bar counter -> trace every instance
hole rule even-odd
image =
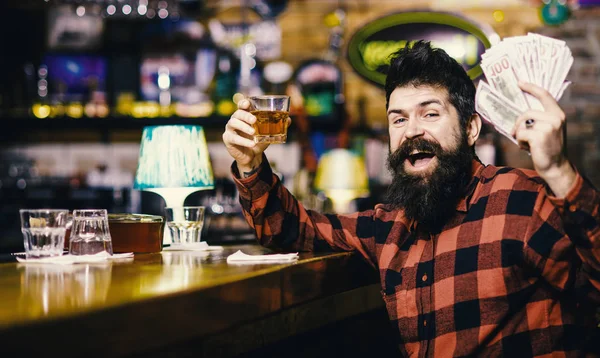
[[[381,326],[375,329],[368,325],[382,325],[387,329],[377,272],[353,253],[301,253],[298,262],[289,264],[227,264],[226,257],[238,250],[251,254],[264,254],[270,251],[257,245],[224,246],[223,251],[165,251],[154,254],[136,254],[134,258],[101,263],[67,265],[6,263],[0,264],[0,356],[7,353],[28,356],[35,354],[66,357],[77,356],[95,357],[122,356],[179,356],[220,357],[245,355],[278,355],[295,338],[314,341],[316,336],[330,342],[339,338],[327,337],[330,331],[339,329],[338,336],[353,326],[352,319],[359,317],[360,326],[380,337]],[[322,345],[314,351],[326,352]],[[319,332],[308,339],[310,332]]]

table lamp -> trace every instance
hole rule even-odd
[[[324,192],[326,196],[330,198],[332,202],[334,212],[340,214],[349,213],[351,200],[369,195],[368,181],[368,177],[365,164],[361,157],[346,149],[334,149],[324,154],[323,154],[319,161],[316,173],[314,184],[315,189]]]
[[[214,189],[213,173],[203,127],[195,125],[166,125],[164,126],[148,126],[144,128],[141,142],[138,166],[134,184],[134,189],[150,191],[159,194],[166,201],[166,207],[182,207],[187,196],[192,193],[201,190]]]

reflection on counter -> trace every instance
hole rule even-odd
[[[105,303],[111,280],[112,262],[78,265],[32,264],[19,264],[18,267],[21,272],[22,285],[18,308],[21,314],[25,313],[33,317],[44,316],[51,312],[62,311]]]
[[[161,252],[163,265],[160,275],[152,285],[141,287],[141,294],[145,295],[147,294],[166,293],[171,292],[177,289],[186,288],[196,285],[204,280],[214,279],[217,272],[227,265],[226,260],[227,255],[232,253],[228,250],[222,250],[220,251],[165,251]]]

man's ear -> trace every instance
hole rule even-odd
[[[470,118],[467,127],[467,137],[469,146],[473,146],[480,134],[482,123],[481,119],[477,113],[474,113]]]

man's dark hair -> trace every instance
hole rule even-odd
[[[475,86],[461,65],[447,54],[444,50],[437,48],[432,48],[430,42],[420,40],[399,50],[391,56],[391,61],[385,84],[386,98],[386,108],[388,108],[391,93],[398,87],[427,85],[447,89],[450,103],[457,109],[461,125],[465,128],[475,110]]]

